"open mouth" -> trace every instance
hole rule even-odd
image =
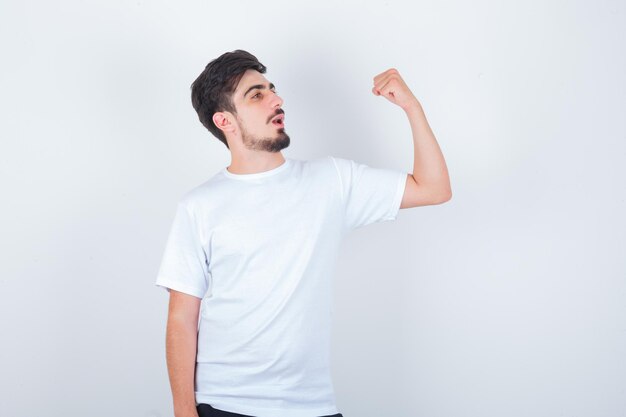
[[[284,115],[280,115],[276,117],[272,120],[272,122],[273,124],[279,127],[282,127],[284,124]]]

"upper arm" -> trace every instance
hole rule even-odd
[[[449,200],[452,196],[448,193],[442,192],[440,189],[419,184],[418,184],[412,174],[407,174],[407,178],[404,192],[400,208],[402,209],[415,207],[419,206],[440,204]]]
[[[199,313],[201,302],[201,298],[174,290],[170,289],[170,294],[168,316],[168,320],[172,319],[197,326]]]

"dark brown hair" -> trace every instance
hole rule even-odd
[[[215,136],[229,148],[225,135],[213,122],[212,118],[215,112],[226,111],[237,114],[232,99],[233,94],[241,78],[248,69],[253,69],[263,74],[267,69],[255,56],[244,50],[236,50],[225,53],[207,64],[204,70],[191,85],[191,94],[192,104],[198,115],[200,122]]]

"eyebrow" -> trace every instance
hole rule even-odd
[[[265,85],[261,84],[257,84],[252,86],[247,89],[243,96],[245,98],[248,93],[252,90],[256,89],[260,89],[262,90],[266,88]],[[273,83],[269,83],[269,88],[271,89],[275,89],[275,87]]]

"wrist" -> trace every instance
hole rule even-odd
[[[416,99],[415,99],[411,101],[407,105],[403,106],[403,109],[406,113],[410,113],[421,110],[421,103]]]
[[[196,407],[192,407],[194,408],[179,409],[175,409],[174,412],[174,417],[198,417],[198,412]]]
[[[197,417],[197,407],[194,400],[193,403],[187,402],[183,404],[174,404],[174,417]]]

